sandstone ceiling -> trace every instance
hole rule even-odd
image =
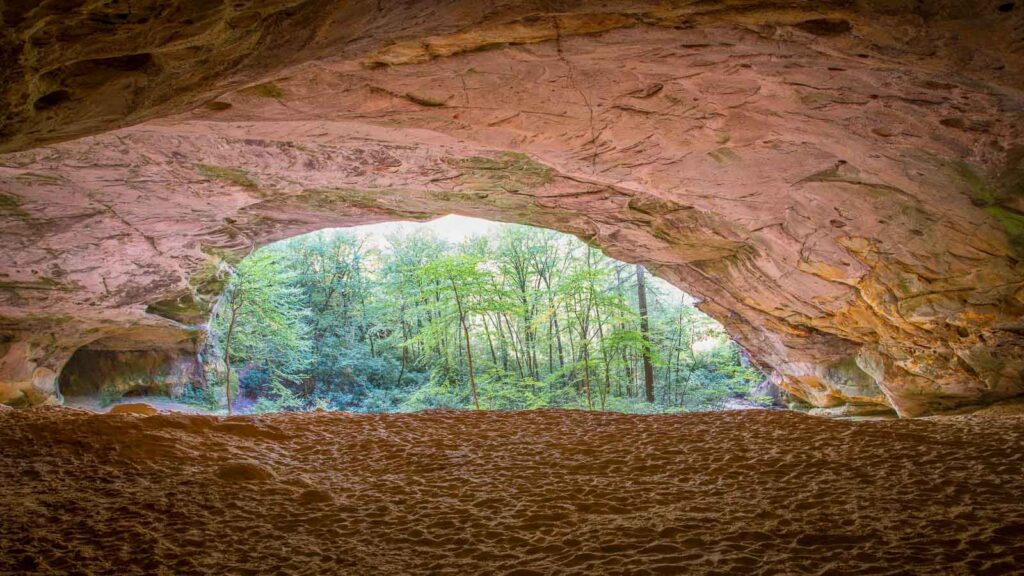
[[[0,118],[0,403],[55,401],[55,377],[75,349],[177,349],[192,354],[230,265],[258,245],[319,228],[456,213],[543,226],[575,234],[623,261],[637,262],[703,299],[702,308],[721,322],[783,388],[814,405],[886,404],[909,416],[1024,394],[1024,7],[1014,2],[920,2],[893,0],[818,2],[380,2],[285,2],[4,3]]]

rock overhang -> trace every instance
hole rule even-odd
[[[162,118],[82,139],[9,154],[0,159],[5,243],[16,249],[5,255],[1,310],[10,342],[30,342],[40,366],[55,372],[73,349],[90,342],[156,347],[131,335],[137,328],[165,333],[168,340],[201,325],[233,261],[260,244],[322,227],[437,216],[451,212],[549,227],[575,234],[620,259],[639,263],[701,297],[703,309],[720,320],[784,388],[813,404],[880,403],[912,415],[1024,393],[1022,341],[1022,126],[1021,58],[983,27],[1019,37],[1019,15],[938,2],[927,11],[875,3],[779,9],[757,1],[664,9],[627,1],[599,15],[570,9],[549,15],[528,3],[489,13],[451,11],[435,29],[421,22],[402,28],[395,14],[378,14],[379,37],[324,55],[335,35],[263,63],[238,64],[236,77],[209,81],[209,91],[171,80],[182,93],[154,104],[162,55],[102,63],[101,91],[133,96],[131,119]],[[86,113],[46,134],[39,132],[85,105],[72,94],[8,124],[7,149],[116,127],[100,113]]]

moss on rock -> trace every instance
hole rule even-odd
[[[0,192],[0,215],[7,216],[25,217],[29,214],[22,208],[22,201],[20,197],[8,193]]]
[[[145,312],[190,325],[201,324],[207,320],[214,303],[224,289],[230,277],[230,267],[245,257],[229,251],[219,250],[223,253],[233,259],[233,263],[216,254],[212,254],[190,277],[188,287],[169,297],[149,304]]]
[[[274,82],[264,82],[241,90],[242,93],[264,98],[273,98],[277,99],[282,98],[285,96],[284,90]]]
[[[209,179],[224,182],[250,190],[258,190],[259,186],[257,182],[251,178],[248,172],[245,169],[225,167],[205,164],[197,164],[196,169],[199,174]]]
[[[416,104],[427,107],[441,107],[445,106],[445,101],[434,98],[419,95],[411,93],[406,93],[405,98]]]
[[[495,191],[515,191],[536,189],[553,181],[553,172],[551,168],[535,161],[526,154],[508,151],[502,153],[495,158],[476,156],[449,160],[448,164],[462,171],[457,180],[461,185],[474,190],[486,192]]]
[[[59,186],[67,183],[67,180],[61,176],[36,172],[24,172],[17,175],[15,179],[20,183],[29,186]]]
[[[987,178],[971,165],[965,162],[953,163],[953,172],[964,183],[968,195],[975,206],[982,208],[999,223],[1007,235],[1013,248],[1019,252],[1024,253],[1024,214],[1011,205],[1024,196],[1024,160],[1011,160],[1012,165],[1002,173],[1002,178],[994,179]]]

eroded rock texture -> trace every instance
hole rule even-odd
[[[545,410],[522,413],[435,411],[412,414],[289,413],[228,418],[179,414],[152,415],[147,404],[117,405],[109,416],[58,407],[0,412],[0,550],[0,570],[7,574],[330,574],[343,576],[464,574],[505,576],[680,575],[870,574],[1019,575],[1024,546],[1024,417],[1005,414],[875,422],[830,421],[792,412],[756,410],[649,417],[634,415]]]
[[[63,397],[74,396],[90,397],[102,393],[115,393],[117,397],[154,395],[176,397],[182,395],[186,382],[200,384],[205,381],[205,374],[196,354],[194,346],[186,346],[182,349],[166,348],[146,350],[95,350],[87,346],[75,352],[62,370],[59,381],[59,389]]]
[[[46,402],[62,365],[76,348],[145,350],[194,343],[232,264],[260,244],[319,228],[456,213],[548,227],[578,235],[624,261],[638,262],[703,299],[702,309],[721,321],[782,388],[818,407],[879,404],[912,416],[1024,393],[1024,91],[1024,9],[1013,2],[863,2],[736,2],[470,3],[269,3],[239,11],[227,5],[103,5],[53,15],[45,8],[5,8],[5,68],[0,177],[2,237],[0,401]]]

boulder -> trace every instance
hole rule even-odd
[[[147,416],[157,415],[158,411],[157,409],[150,405],[145,403],[124,403],[113,406],[108,412],[110,414],[131,414]]]

